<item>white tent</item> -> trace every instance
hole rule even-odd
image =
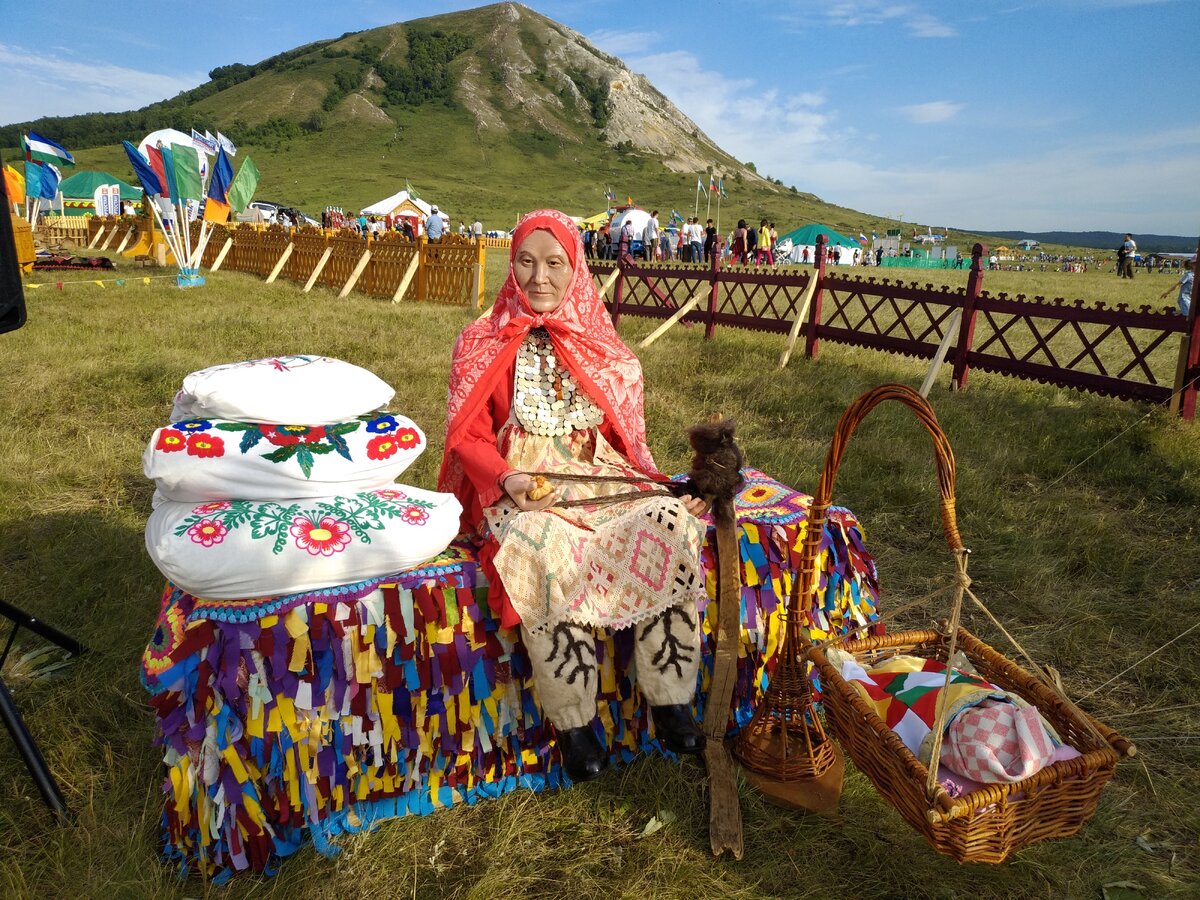
[[[395,217],[416,219],[416,233],[421,233],[424,229],[424,223],[432,211],[432,206],[419,198],[410,195],[409,190],[402,190],[397,193],[362,209],[361,214],[367,216]],[[450,216],[439,208],[438,215],[444,221],[445,233],[449,234],[450,224]]]
[[[362,209],[361,214],[366,215],[384,216],[393,214],[395,210],[407,204],[414,206],[426,217],[431,213],[432,207],[424,201],[416,197],[412,197],[407,190],[402,190],[397,193]],[[443,213],[442,218],[447,218]]]

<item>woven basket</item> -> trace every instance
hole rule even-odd
[[[868,666],[886,656],[904,653],[946,662],[953,645],[970,659],[982,677],[1028,700],[1052,723],[1064,740],[1082,753],[1078,758],[1049,765],[1028,778],[1012,783],[990,785],[954,799],[936,781],[930,789],[928,771],[817,647],[809,645],[808,656],[819,672],[824,708],[829,730],[882,796],[939,851],[960,861],[999,863],[1019,849],[1042,840],[1075,834],[1094,814],[1101,789],[1112,776],[1120,755],[1133,756],[1134,745],[1078,708],[1055,689],[957,625],[957,606],[950,627],[943,631],[921,630],[840,642],[839,646]],[[830,502],[835,476],[848,441],[863,418],[883,400],[896,400],[913,410],[934,441],[943,528],[952,552],[965,554],[956,525],[953,454],[931,408],[917,393],[902,385],[886,385],[862,395],[847,410],[838,424],[812,508],[821,517]],[[935,733],[944,727],[944,710],[935,724]]]

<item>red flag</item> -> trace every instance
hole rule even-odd
[[[715,176],[710,174],[710,181],[709,188],[710,192],[717,192],[718,189],[716,181]]]
[[[162,187],[163,194],[167,194],[167,186],[166,173],[161,151],[158,147],[147,146],[146,150],[151,167],[157,176]]]

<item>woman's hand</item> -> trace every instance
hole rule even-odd
[[[709,504],[702,498],[695,498],[690,495],[685,494],[679,497],[679,498],[689,513],[694,516],[700,518],[707,514],[709,510]]]
[[[562,488],[555,488],[547,495],[536,501],[529,498],[528,494],[536,485],[535,477],[522,473],[514,473],[504,480],[503,488],[518,508],[524,511],[535,511],[545,509],[552,505],[560,499],[562,492]]]

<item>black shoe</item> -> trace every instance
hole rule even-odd
[[[683,704],[650,707],[656,735],[668,749],[679,754],[697,754],[703,751],[705,744],[705,737],[699,728],[692,714],[690,705]]]
[[[558,744],[564,769],[572,781],[578,783],[596,778],[608,766],[608,756],[590,725],[558,731]]]

